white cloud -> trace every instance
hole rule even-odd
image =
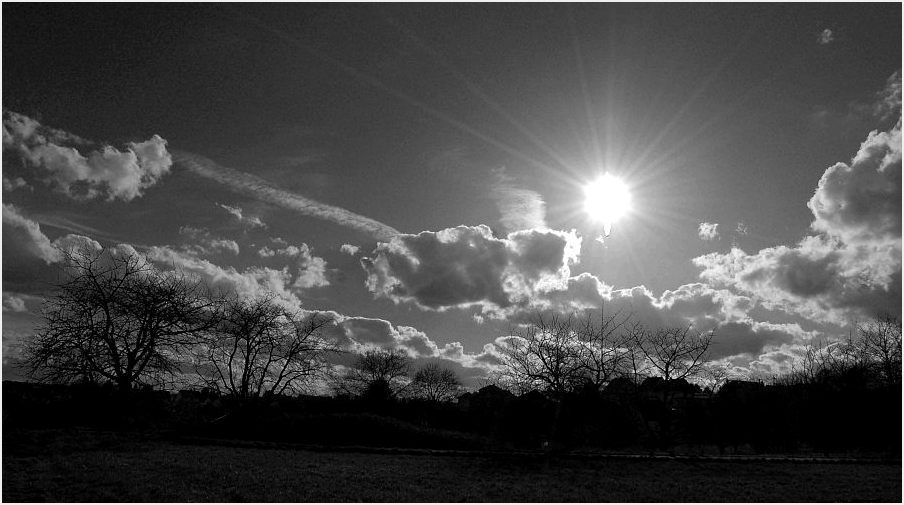
[[[361,248],[350,244],[344,244],[340,247],[340,251],[351,256],[355,256]]]
[[[745,236],[749,234],[749,229],[747,225],[746,224],[742,222],[738,222],[735,231],[738,235]]]
[[[819,34],[818,39],[819,44],[824,45],[831,43],[834,39],[834,34],[832,29],[826,28]]]
[[[9,204],[3,204],[2,209],[4,253],[8,260],[10,248],[15,248],[27,255],[39,258],[47,264],[54,263],[62,259],[61,253],[44,234],[37,223],[21,215],[17,208]]]
[[[698,236],[701,240],[710,241],[715,240],[719,238],[718,225],[717,223],[701,222],[698,226]]]
[[[380,222],[336,206],[328,205],[292,192],[286,191],[259,177],[217,164],[211,160],[198,155],[186,152],[173,152],[176,161],[197,175],[212,179],[233,189],[242,194],[298,212],[302,214],[322,219],[368,233],[380,240],[387,240],[399,232],[393,228]]]
[[[239,223],[250,228],[266,228],[266,224],[258,217],[254,216],[246,216],[241,208],[217,203],[216,205],[222,208],[231,215],[234,216]]]
[[[272,249],[266,246],[258,250],[258,255],[263,258],[289,258],[294,260],[297,268],[297,275],[292,286],[303,289],[326,286],[330,285],[327,274],[327,263],[323,258],[313,255],[311,247],[303,242],[300,246],[288,245],[282,248]]]
[[[270,293],[274,294],[284,306],[294,309],[300,309],[301,301],[290,288],[294,279],[288,268],[278,269],[263,267],[249,267],[240,272],[233,267],[222,267],[186,251],[178,251],[168,247],[154,246],[147,251],[148,258],[163,269],[178,268],[188,273],[196,275],[212,289],[245,297],[255,297]]]
[[[841,324],[849,317],[872,317],[881,312],[899,313],[901,302],[901,120],[888,132],[872,131],[850,164],[838,163],[825,171],[808,205],[814,216],[812,227],[819,235],[805,237],[797,245],[769,247],[751,255],[736,247],[726,254],[715,253],[695,258],[693,263],[702,269],[701,278],[709,282],[753,296],[766,307],[800,315],[816,321],[826,321]]]
[[[819,181],[816,192],[807,204],[815,216],[812,227],[851,244],[889,240],[900,240],[901,234],[901,120],[888,132],[872,131],[850,164],[838,163],[827,169]]]
[[[103,198],[109,201],[120,199],[126,201],[142,196],[144,190],[152,186],[171,169],[172,159],[166,148],[166,141],[157,134],[145,142],[129,143],[123,152],[108,145],[83,155],[77,148],[61,144],[85,145],[84,140],[61,131],[44,127],[28,117],[9,111],[4,111],[3,128],[3,150],[16,153],[29,164],[38,169],[40,180],[57,191],[79,200]]]

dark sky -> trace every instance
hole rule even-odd
[[[25,338],[37,317],[53,255],[42,248],[73,233],[109,246],[128,243],[158,259],[246,290],[270,289],[306,309],[334,310],[349,319],[339,331],[363,344],[419,346],[417,356],[455,359],[472,376],[492,361],[492,342],[535,310],[582,310],[601,302],[624,305],[654,324],[694,323],[723,334],[722,356],[743,370],[778,370],[809,339],[847,334],[843,322],[900,304],[900,116],[901,4],[378,4],[3,4],[4,350]],[[600,226],[583,212],[583,186],[607,170],[624,180],[632,194],[632,210],[601,244]],[[126,153],[157,135],[166,143],[165,171],[147,179],[150,162],[140,155],[135,166],[146,178],[129,178],[126,166],[99,155],[105,145]],[[75,147],[80,158],[49,158],[47,147]],[[24,126],[21,117],[40,123],[39,136]]]

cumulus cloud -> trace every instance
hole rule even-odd
[[[349,244],[344,244],[340,247],[340,251],[351,256],[355,256],[359,251],[360,247]]]
[[[743,236],[745,236],[749,234],[749,230],[748,226],[744,223],[742,222],[738,222],[735,230],[736,234]]]
[[[220,207],[234,217],[241,224],[250,228],[266,228],[266,224],[258,217],[254,216],[246,216],[241,208],[217,203],[216,205]]]
[[[367,233],[379,240],[387,240],[400,232],[383,223],[336,206],[328,205],[292,192],[286,191],[259,177],[217,164],[213,161],[198,155],[174,150],[173,154],[177,162],[196,175],[214,180],[244,195],[310,216],[318,218]]]
[[[901,120],[888,132],[871,132],[849,164],[837,163],[824,172],[808,205],[814,216],[812,227],[819,235],[805,237],[797,245],[771,247],[749,255],[737,247],[724,254],[714,253],[695,258],[692,262],[702,269],[701,278],[709,282],[751,295],[768,308],[782,310],[816,320],[840,324],[852,316],[874,317],[879,312],[899,313],[901,298]]]
[[[494,181],[490,187],[492,196],[500,213],[500,222],[507,232],[528,229],[541,229],[546,228],[545,213],[545,203],[541,195],[535,191],[516,186],[514,178],[505,173],[505,167],[493,171]]]
[[[329,285],[327,263],[323,258],[313,255],[312,248],[303,242],[300,246],[286,244],[283,248],[272,249],[266,246],[258,250],[258,255],[263,258],[288,258],[293,260],[297,268],[297,276],[291,286],[304,289]]]
[[[811,225],[814,229],[839,238],[848,243],[874,242],[878,240],[901,240],[901,120],[888,132],[872,131],[850,164],[838,163],[827,169],[820,179],[815,193],[807,204],[816,218]]]
[[[126,201],[142,196],[144,190],[152,186],[170,170],[172,159],[166,148],[166,141],[157,134],[145,142],[129,143],[123,152],[109,145],[83,154],[72,144],[83,148],[88,143],[81,138],[60,131],[45,127],[31,118],[9,111],[3,111],[3,149],[9,153],[15,153],[36,170],[38,179],[57,191],[79,200],[103,198],[109,201],[118,199]]]
[[[362,258],[362,264],[367,274],[366,285],[375,295],[388,298],[396,302],[411,302],[424,309],[443,310],[454,307],[480,306],[491,310],[525,303],[542,293],[566,287],[570,274],[570,265],[577,262],[581,240],[575,233],[547,230],[524,230],[511,233],[505,238],[496,238],[486,225],[451,228],[435,232],[427,231],[414,235],[401,233],[388,242],[379,243],[371,257]]]
[[[835,39],[833,30],[826,28],[818,36],[817,40],[819,44],[824,45],[831,43]]]
[[[698,227],[698,236],[701,240],[710,241],[715,240],[719,238],[718,225],[717,223],[701,222]]]

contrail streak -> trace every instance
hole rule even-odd
[[[401,232],[383,223],[338,207],[322,203],[304,196],[277,188],[271,183],[259,177],[220,165],[213,161],[197,154],[181,151],[170,151],[173,160],[196,175],[214,180],[241,194],[310,216],[315,217],[370,234],[376,239],[387,241]]]

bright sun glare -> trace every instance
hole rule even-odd
[[[604,226],[605,235],[608,236],[611,230],[612,223],[616,221],[630,211],[631,205],[631,196],[627,185],[619,178],[607,173],[584,187],[585,197],[585,210],[592,219],[602,222]]]

